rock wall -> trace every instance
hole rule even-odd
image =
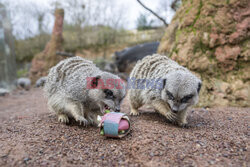
[[[157,52],[165,54],[191,70],[202,78],[203,82],[203,86],[199,106],[215,106],[250,106],[250,21],[250,0],[182,0],[182,5],[178,11],[167,29]]]
[[[30,77],[33,83],[39,78],[47,75],[48,71],[52,66],[56,65],[59,61],[63,59],[63,58],[55,53],[58,51],[62,51],[63,43],[63,34],[62,36],[63,28],[64,10],[62,9],[56,9],[55,14],[55,21],[51,38],[49,42],[47,44],[43,52],[36,54],[32,60],[32,65],[30,71]]]
[[[5,9],[5,8],[0,2],[0,88],[6,88],[10,89],[14,88],[14,82],[16,78],[16,65],[14,47],[14,42],[12,34],[12,29],[9,16]]]

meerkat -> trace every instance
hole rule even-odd
[[[130,75],[129,79],[135,79],[135,88],[129,88],[128,93],[129,102],[131,110],[130,115],[139,115],[138,108],[146,104],[151,106],[158,112],[167,118],[170,122],[176,123],[180,126],[187,126],[187,109],[191,106],[197,104],[199,97],[199,92],[201,88],[202,83],[200,79],[199,79],[186,68],[180,65],[166,56],[157,54],[151,55],[153,56],[148,56],[137,62]],[[152,86],[152,79],[155,82]],[[151,87],[146,84],[151,83]]]
[[[108,109],[112,111],[120,111],[120,104],[125,95],[125,87],[120,83],[115,81],[121,81],[119,77],[113,74],[106,72],[102,71],[97,67],[92,62],[76,56],[76,57],[69,58],[61,61],[55,66],[51,68],[47,77],[44,88],[45,94],[48,99],[48,105],[49,109],[53,111],[57,114],[59,122],[65,123],[65,124],[69,122],[69,116],[85,126],[90,124],[94,125],[98,125],[97,116],[99,115],[103,115],[104,110]],[[116,82],[111,84],[111,87],[104,86],[104,84],[108,79],[110,83],[111,82]],[[119,83],[119,87],[117,86]]]

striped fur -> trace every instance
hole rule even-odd
[[[186,112],[188,107],[198,102],[198,88],[201,81],[188,70],[166,56],[157,54],[153,54],[155,55],[145,57],[140,61],[138,61],[130,75],[130,79],[134,78],[138,81],[138,79],[162,79],[163,83],[167,83],[160,89],[158,89],[145,87],[145,89],[131,89],[128,91],[129,101],[131,109],[131,115],[139,115],[138,108],[145,104],[150,105],[157,111],[163,115],[169,120],[173,122],[176,122],[180,125],[186,125]],[[193,98],[191,98],[184,104],[180,104],[179,100],[189,94],[193,94]],[[170,91],[174,96],[174,100],[170,100],[166,92]],[[176,107],[178,108],[178,112],[173,112]],[[135,84],[138,85],[138,82]]]
[[[45,94],[48,99],[48,105],[49,109],[55,112],[58,116],[58,120],[64,123],[68,123],[69,119],[68,117],[72,117],[81,124],[87,125],[88,124],[98,124],[98,121],[96,119],[97,115],[101,115],[105,105],[106,105],[112,110],[116,110],[119,106],[121,101],[125,95],[125,89],[112,89],[115,98],[111,100],[105,98],[105,93],[103,89],[87,89],[87,77],[97,77],[105,81],[108,79],[120,79],[119,77],[110,73],[102,71],[98,68],[90,61],[84,59],[80,57],[73,57],[64,60],[60,62],[55,66],[51,68],[47,77],[46,83],[44,87]]]

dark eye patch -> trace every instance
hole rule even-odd
[[[189,95],[188,95],[184,97],[181,99],[181,103],[185,103],[194,96],[191,94]]]
[[[174,98],[173,94],[168,91],[167,92],[168,97],[170,100],[174,100]]]
[[[109,89],[104,89],[105,97],[109,99],[114,99],[115,98],[113,92]]]

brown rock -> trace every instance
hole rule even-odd
[[[228,106],[229,102],[229,99],[228,101],[222,93],[218,93],[216,94],[215,94],[214,98],[215,96],[215,98],[212,103],[216,106]]]
[[[221,8],[219,8],[214,18],[214,20],[217,26],[216,28],[217,32],[226,34],[231,33],[234,31],[235,27],[233,19],[229,12],[229,9],[231,8],[223,7]]]
[[[217,34],[212,33],[211,35],[210,33],[210,39],[209,46],[212,48],[216,46],[217,44],[218,46],[219,41],[218,43],[219,37],[219,35]]]
[[[224,45],[225,44],[227,40],[225,35],[223,34],[216,34],[213,33],[211,34],[210,35],[209,47],[211,48],[215,48],[213,47],[220,45]]]
[[[175,42],[176,38],[176,32],[178,28],[179,24],[178,22],[174,22],[174,23],[169,25],[168,29],[166,31],[165,35],[162,40],[162,42],[165,44],[160,45],[158,49],[159,52],[169,53],[171,49],[171,46],[174,46],[172,45],[171,44]]]
[[[215,52],[216,59],[218,60],[218,63],[222,65],[222,69],[225,71],[229,71],[233,69],[235,67],[236,63],[236,61],[239,55],[241,50],[239,46],[229,47],[231,46],[225,45],[227,46],[218,47]]]
[[[207,57],[201,54],[199,57],[192,60],[189,66],[191,70],[198,71],[204,71],[208,69],[210,64],[210,63]]]
[[[174,53],[172,57],[175,61],[179,62],[181,65],[186,66],[187,66],[187,64],[189,60],[190,57],[188,56],[190,51],[191,52],[192,52],[192,48],[190,48],[185,45],[184,45],[180,51],[179,50],[178,54]]]
[[[215,55],[217,59],[219,62],[223,62],[227,60],[237,60],[237,58],[240,53],[240,48],[239,46],[231,47],[227,45],[223,47],[218,47],[216,50]]]
[[[242,22],[241,22],[238,24],[237,24],[236,28],[239,29],[243,30],[241,31],[245,31],[249,30],[250,26],[250,17],[245,18]]]
[[[248,100],[249,102],[249,97],[250,93],[249,89],[245,88],[246,89],[237,90],[239,91],[234,92],[234,96],[235,95],[237,100],[241,100],[239,99],[244,100]]]
[[[246,43],[247,44],[243,45],[241,56],[242,57],[244,61],[249,61],[250,59],[250,40],[246,41]]]
[[[242,80],[237,80],[231,84],[232,89],[234,92],[238,90],[243,88],[244,86],[244,84]]]
[[[230,93],[231,91],[230,85],[228,83],[224,82],[222,82],[222,84],[220,86],[220,90],[224,93]]]
[[[250,81],[250,66],[249,66],[245,68],[240,70],[239,72],[242,74],[241,77],[243,81]]]
[[[215,81],[216,91],[216,92],[221,93],[223,93],[221,95],[222,97],[226,97],[226,93],[227,94],[231,92],[231,88],[229,83],[219,80],[215,80],[214,83]]]
[[[177,12],[174,18],[169,26],[166,30],[166,34],[162,39],[158,52],[161,53],[171,53],[171,58],[177,61],[177,62],[198,73],[202,76],[203,84],[203,89],[200,100],[200,104],[214,104],[214,100],[219,105],[227,105],[250,106],[250,103],[247,103],[245,99],[246,91],[239,91],[246,88],[244,87],[237,90],[241,98],[236,97],[234,90],[231,87],[235,80],[239,80],[243,81],[244,85],[250,80],[250,66],[249,62],[250,56],[250,16],[250,0],[244,0],[240,1],[236,0],[225,1],[211,0],[202,1],[198,0],[194,0],[190,1],[185,1]],[[224,82],[218,87],[209,81],[218,79]],[[234,99],[238,99],[236,104]],[[167,34],[170,32],[174,32],[175,33]]]
[[[204,32],[202,36],[202,40],[203,44],[204,44],[208,46],[210,41],[209,33],[208,32]]]
[[[196,18],[199,10],[198,10],[200,3],[194,3],[189,5],[188,13],[186,13],[186,17],[187,16],[185,20],[184,19],[181,25],[181,28],[189,27],[189,26],[193,25]]]
[[[233,44],[239,43],[241,41],[248,38],[249,36],[250,38],[250,32],[249,34],[250,26],[250,17],[246,18],[236,25],[236,27],[237,31],[231,34],[229,38],[229,42]]]
[[[236,32],[234,32],[234,33],[230,35],[229,40],[230,43],[234,43],[238,42],[239,39],[241,34],[243,34],[238,31]]]
[[[227,38],[225,34],[220,34],[219,37],[219,43],[220,45],[224,45],[227,41]]]

